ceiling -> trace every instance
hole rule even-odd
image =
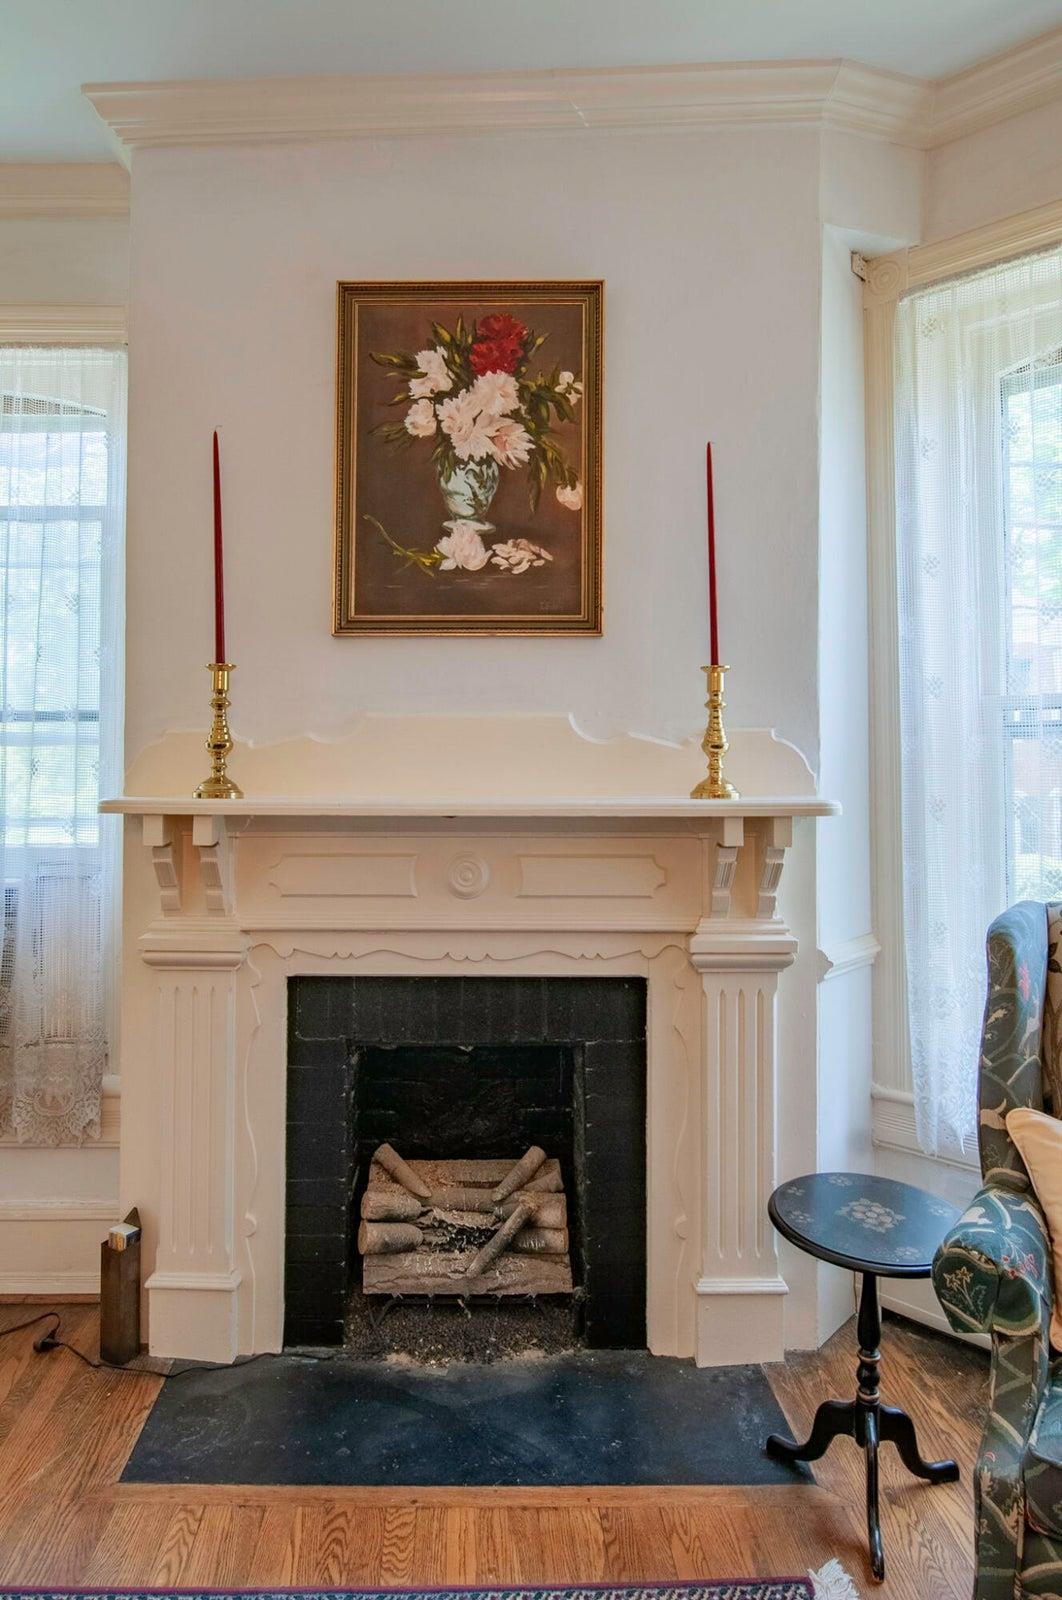
[[[418,73],[846,57],[869,65],[924,77],[945,76],[1062,24],[1062,0],[788,0],[553,0],[169,0],[0,0],[0,161],[111,160],[114,152],[103,127],[79,92],[81,83],[193,78],[265,77],[325,73]]]

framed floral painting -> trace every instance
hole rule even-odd
[[[333,631],[337,634],[597,634],[601,632],[601,479],[602,283],[594,282],[339,283],[338,291],[336,528]]]

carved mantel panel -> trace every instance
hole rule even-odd
[[[218,1359],[280,1347],[282,1336],[287,979],[305,973],[642,974],[649,984],[649,1340],[651,1349],[712,1364],[781,1357],[784,1295],[764,1206],[775,1172],[777,981],[797,945],[778,908],[794,817],[832,810],[804,795],[793,802],[661,807],[574,815],[381,817],[263,806],[207,809],[184,802],[115,802],[128,813],[126,947],[139,947],[141,961],[126,964],[123,1004],[123,1195],[135,1197],[146,1217],[150,1348],[161,1354]]]

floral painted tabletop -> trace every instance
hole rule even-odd
[[[911,1185],[872,1175],[836,1172],[808,1175],[781,1185],[770,1198],[769,1210],[773,1223],[786,1238],[814,1256],[856,1270],[897,1277],[929,1277],[934,1255],[943,1238],[960,1215],[957,1207]]]

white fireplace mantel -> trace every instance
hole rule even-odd
[[[416,741],[436,745],[429,765],[409,763],[419,782],[384,784],[362,759],[374,739],[395,747],[395,729],[371,728],[340,748],[304,743],[301,761],[281,763],[309,789],[328,767],[332,788],[293,794],[263,787],[277,753],[242,751],[235,773],[257,792],[238,802],[202,802],[152,788],[103,805],[125,817],[125,951],[121,1022],[122,1202],[139,1205],[144,1224],[150,1348],[157,1354],[221,1360],[282,1347],[288,979],[304,975],[631,975],[647,980],[648,1342],[652,1350],[714,1364],[781,1358],[785,1292],[764,1207],[776,1177],[777,983],[798,945],[777,904],[795,823],[810,827],[839,808],[817,797],[803,760],[769,735],[735,735],[735,779],[760,778],[759,791],[726,803],[685,799],[703,761],[695,747],[623,748],[584,740],[561,719],[530,718],[477,775],[474,728],[418,724]],[[417,790],[445,753],[450,790],[427,799]]]
[[[186,796],[126,796],[101,802],[100,811],[133,816],[159,816],[292,819],[304,818],[341,819],[356,824],[360,821],[467,819],[489,823],[544,819],[592,821],[607,825],[614,821],[691,819],[694,823],[721,817],[822,817],[839,814],[839,805],[812,795],[758,795],[728,800],[708,801],[657,795],[605,796],[598,798],[561,795],[547,798],[411,799],[401,796],[367,799],[292,798],[284,796],[257,796],[225,801],[193,799]]]

